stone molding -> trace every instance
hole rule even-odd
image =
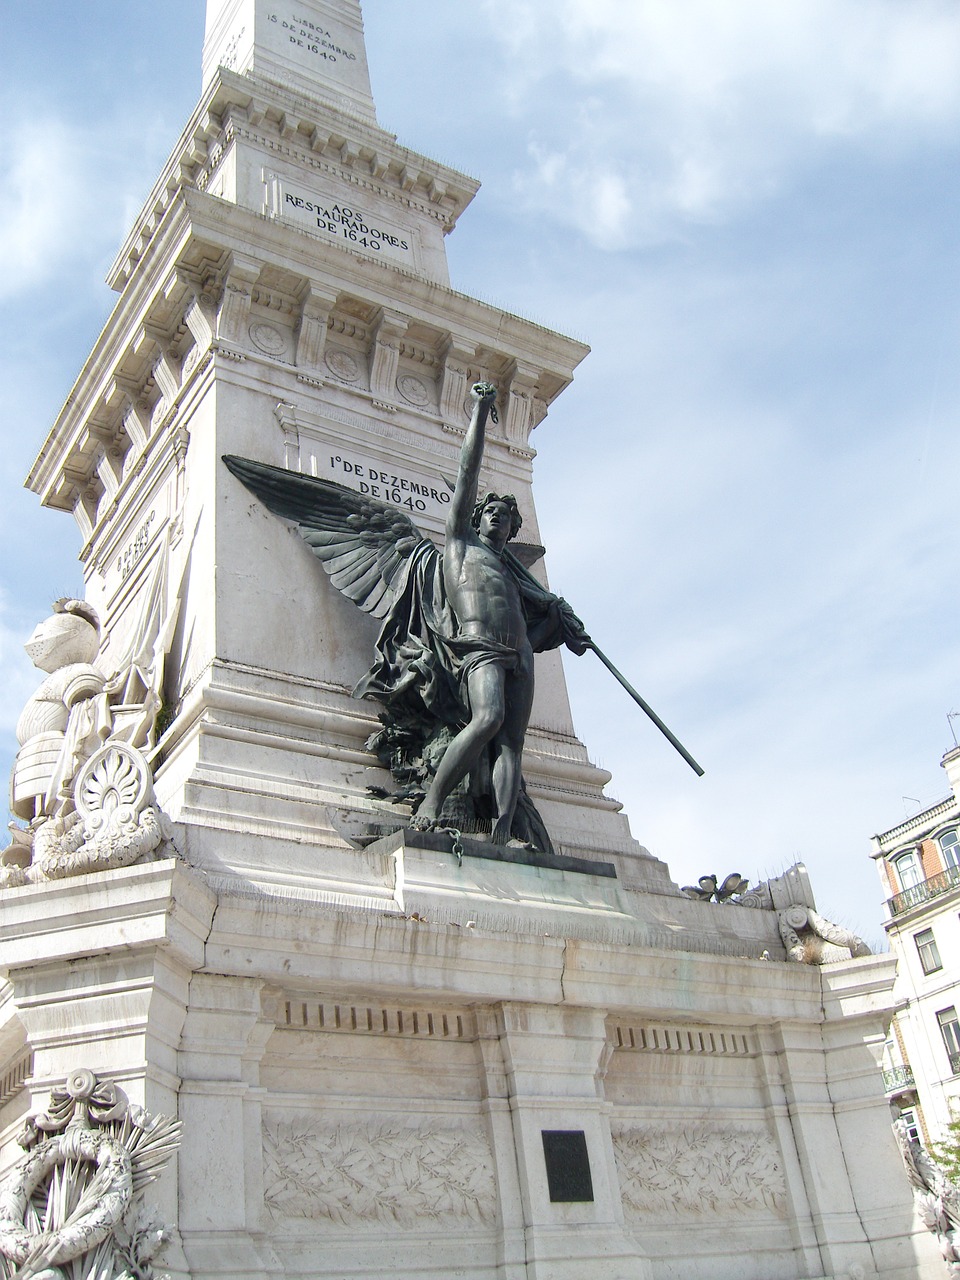
[[[277,1028],[299,1031],[372,1035],[471,1041],[477,1038],[476,1016],[470,1011],[445,1008],[427,1009],[408,1006],[399,1008],[394,1005],[364,1005],[343,1000],[307,998],[284,993],[276,1002],[274,1014]]]
[[[642,1025],[619,1021],[611,1025],[609,1033],[615,1050],[622,1050],[664,1054],[685,1054],[745,1057],[757,1055],[758,1049],[755,1040],[742,1031],[733,1031],[728,1028],[671,1026],[662,1023]]]
[[[125,454],[115,460],[124,477],[113,500],[121,499],[140,458],[174,415],[183,415],[211,349],[224,360],[247,358],[235,342],[248,342],[235,321],[262,291],[256,282],[240,284],[240,294],[224,288],[224,269],[236,255],[236,232],[246,246],[257,227],[260,253],[267,261],[284,239],[284,230],[245,208],[203,194],[188,184],[168,193],[165,211],[148,252],[158,285],[146,302],[126,297],[95,354],[82,373],[27,481],[47,506],[76,510],[87,545],[101,532],[106,514],[102,481],[98,474],[104,431]],[[466,324],[474,332],[467,345],[484,353],[482,373],[505,385],[513,370],[521,367],[527,432],[543,417],[538,407],[550,403],[569,382],[572,369],[585,353],[584,345],[436,284],[430,285],[401,267],[366,259],[347,272],[338,258],[338,285],[325,282],[322,266],[339,247],[331,246],[317,258],[312,238],[310,267],[303,260],[300,287],[284,291],[284,306],[292,302],[291,318],[295,325],[302,311],[307,283],[366,300],[369,307],[383,306],[383,290],[373,286],[370,272],[396,274],[410,284],[414,314],[436,331],[438,359],[449,334],[447,315],[451,310],[457,315],[457,350]],[[169,350],[170,390],[178,383],[173,402],[164,401],[162,414],[147,413],[148,429],[137,419],[130,436],[122,424],[130,405],[145,398],[155,409],[160,390],[153,377],[158,335]],[[212,325],[215,300],[229,293],[221,326],[237,332],[236,341],[214,340],[203,353],[196,348]],[[173,271],[155,262],[173,235],[185,242]],[[523,460],[533,455],[520,440],[499,437],[502,448]],[[443,422],[456,432],[463,413],[454,406]],[[207,308],[201,324],[194,312],[197,299]],[[448,305],[439,311],[437,290]],[[266,309],[274,310],[273,290]]]
[[[0,1079],[0,1107],[4,1106],[25,1089],[28,1078],[32,1075],[34,1067],[34,1055],[32,1049],[28,1047],[19,1056],[15,1058]]]
[[[239,136],[262,146],[272,154],[290,157],[305,166],[332,171],[345,181],[373,190],[387,199],[403,200],[424,215],[437,219],[449,232],[478,189],[477,180],[398,145],[394,137],[376,126],[350,117],[350,146],[343,145],[344,116],[335,109],[311,103],[251,74],[237,75],[222,67],[201,99],[185,129],[181,145],[173,152],[108,274],[108,284],[115,289],[122,288],[149,247],[153,235],[177,192],[187,185],[204,190],[231,142]],[[276,102],[286,107],[279,120],[273,119]],[[269,117],[266,108],[275,107]]]

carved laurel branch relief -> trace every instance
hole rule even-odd
[[[498,1213],[491,1152],[487,1140],[480,1132],[428,1123],[415,1129],[396,1122],[323,1124],[304,1117],[283,1121],[267,1121],[263,1126],[265,1204],[277,1218],[326,1219],[344,1226],[375,1222],[407,1228],[416,1227],[422,1219],[492,1225]]]
[[[630,1217],[666,1212],[681,1216],[697,1216],[764,1211],[784,1215],[786,1211],[786,1187],[779,1155],[770,1134],[702,1124],[670,1130],[652,1126],[615,1128],[613,1138],[625,1213]]]

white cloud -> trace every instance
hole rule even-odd
[[[0,296],[11,296],[48,278],[65,255],[76,251],[69,233],[76,217],[78,203],[82,204],[83,168],[79,148],[71,144],[67,131],[51,121],[37,121],[34,128],[27,129],[22,119],[19,125],[4,131],[0,141],[0,163],[6,176],[7,196],[0,208],[0,238],[4,242],[7,267],[4,273]]]
[[[15,102],[0,97],[8,127],[0,135],[0,166],[6,176],[5,198],[0,207],[0,240],[5,246],[5,268],[0,286],[0,299],[8,300],[52,281],[64,270],[83,271],[112,257],[139,207],[164,156],[156,126],[142,119],[103,120],[80,127],[67,118],[28,104],[20,94]]]
[[[22,610],[15,609],[11,606],[7,592],[0,587],[0,668],[4,673],[4,678],[0,685],[0,725],[13,727],[27,700],[43,677],[32,665],[23,648],[38,619],[27,619]]]
[[[530,208],[548,207],[600,247],[614,250],[675,238],[688,223],[719,221],[746,203],[769,196],[824,146],[855,140],[886,151],[954,126],[960,116],[960,15],[954,5],[934,0],[907,5],[891,0],[691,0],[634,0],[628,5],[619,0],[488,0],[487,9],[518,70],[508,89],[515,116],[529,127],[529,164],[515,174],[515,189]]]

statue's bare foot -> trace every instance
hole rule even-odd
[[[537,845],[531,844],[529,840],[518,840],[515,835],[512,840],[507,840],[507,849],[524,849],[529,853],[537,853]]]

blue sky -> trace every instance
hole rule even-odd
[[[573,602],[596,638],[708,770],[698,780],[590,656],[566,662],[576,727],[629,813],[634,833],[686,884],[708,871],[762,878],[801,858],[810,869],[821,912],[879,940],[882,899],[868,838],[947,792],[939,758],[953,742],[946,713],[960,709],[957,584],[960,117],[960,15],[952,2],[883,0],[476,0],[365,0],[367,47],[379,120],[405,143],[482,179],[482,189],[447,244],[454,286],[586,340],[594,350],[534,437],[536,494],[552,585]],[[0,209],[2,276],[3,565],[0,580],[0,768],[7,771],[17,714],[37,679],[20,646],[55,596],[81,589],[73,518],[42,510],[21,482],[114,301],[102,277],[198,95],[203,0],[87,0],[82,13],[62,0],[35,11],[6,1],[1,59],[6,197]]]

